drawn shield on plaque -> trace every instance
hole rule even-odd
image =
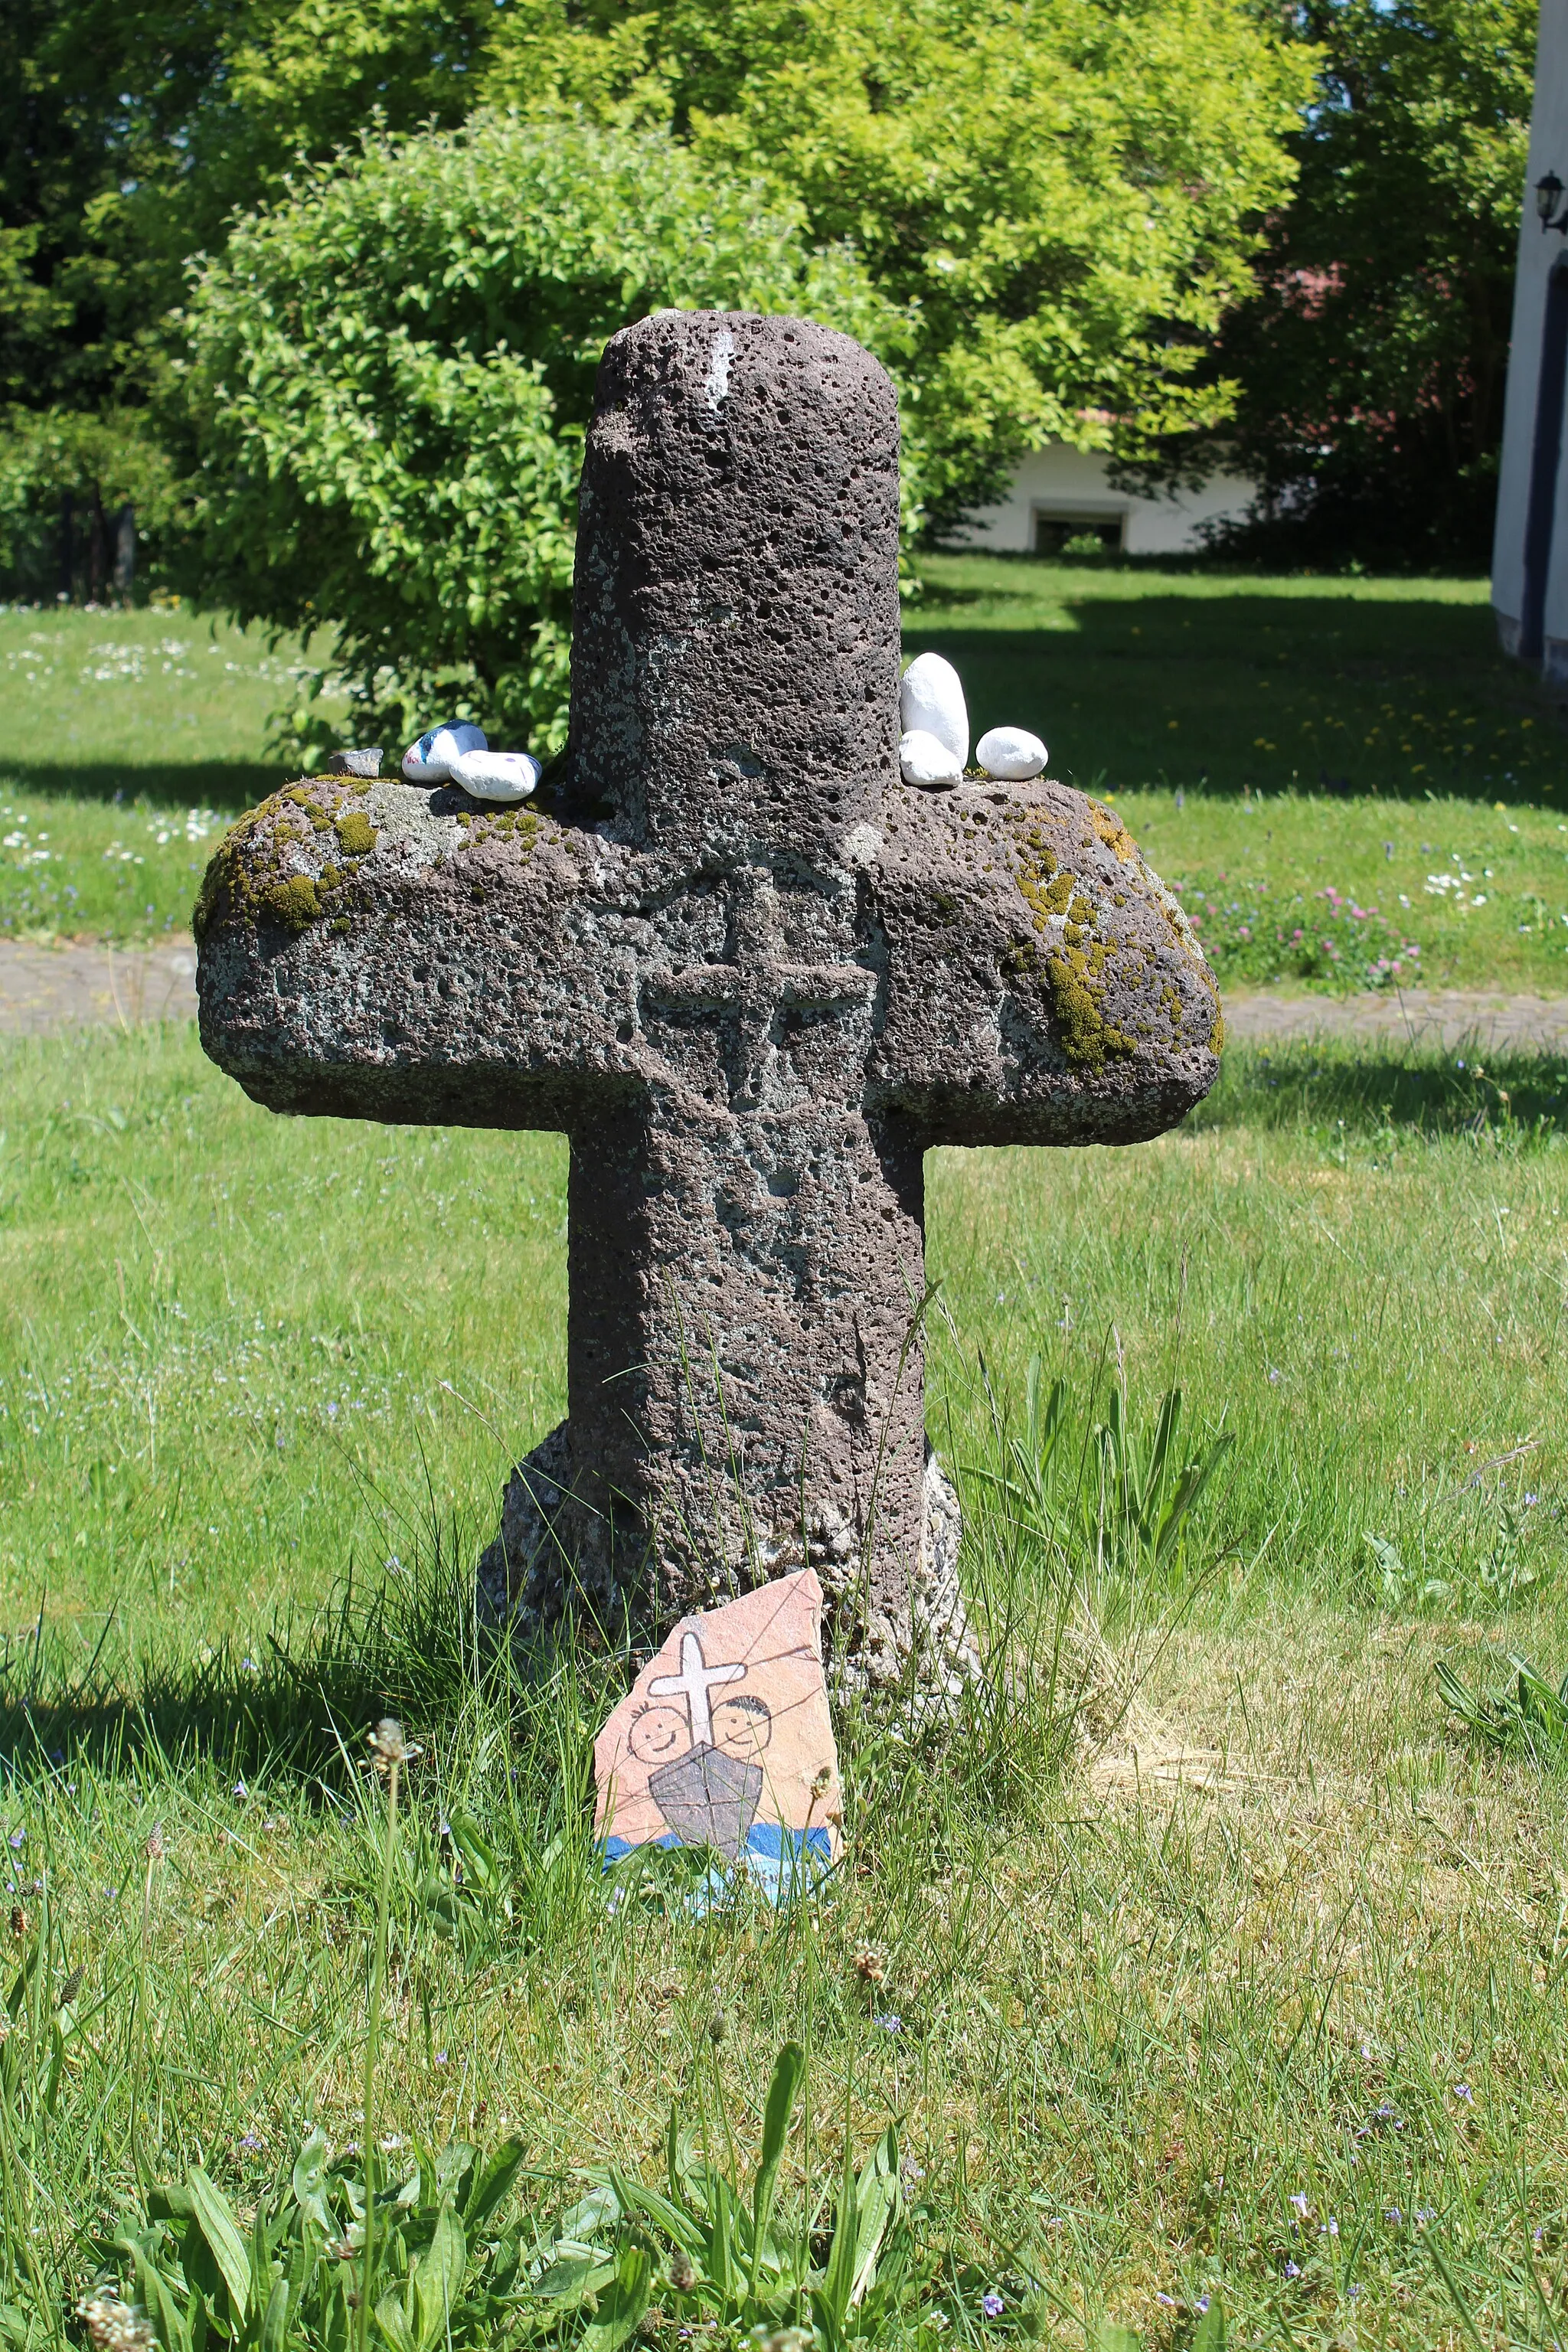
[[[704,1743],[650,1775],[647,1789],[668,1823],[684,1845],[709,1845],[731,1861],[740,1853],[754,1819],[764,1786],[762,1767]]]

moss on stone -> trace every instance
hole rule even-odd
[[[1226,1041],[1226,1025],[1223,1013],[1216,1011],[1209,1039],[1209,1048],[1216,1056],[1223,1054]]]
[[[350,857],[362,857],[371,853],[378,836],[363,810],[354,809],[336,818],[333,828],[342,851]]]
[[[231,833],[219,845],[205,867],[193,912],[192,929],[198,946],[204,941],[212,924],[241,894],[242,870],[235,847],[235,835]]]
[[[285,789],[278,797],[300,808],[308,816],[312,831],[319,834],[327,831],[331,821],[327,812],[314,799],[303,782]]]
[[[298,934],[321,919],[323,911],[316,881],[309,876],[297,875],[261,885],[255,893],[257,905],[285,928]]]

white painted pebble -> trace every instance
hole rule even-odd
[[[493,803],[517,803],[531,795],[542,775],[542,762],[527,753],[505,752],[485,749],[464,752],[450,761],[450,780],[475,798]]]
[[[962,683],[954,667],[937,653],[928,652],[917,657],[900,680],[900,726],[907,732],[922,732],[934,737],[954,755],[962,772],[969,751],[969,719]]]
[[[463,754],[488,749],[488,739],[481,728],[468,722],[430,730],[405,751],[401,761],[402,775],[409,782],[421,784],[440,782],[447,780],[453,761]]]
[[[1014,727],[992,728],[982,737],[976,750],[976,761],[988,775],[996,780],[1021,781],[1034,778],[1044,772],[1049,754],[1042,740],[1028,730]]]
[[[899,747],[900,768],[904,782],[924,786],[953,784],[963,780],[962,761],[947,745],[928,730],[913,730],[902,734]]]

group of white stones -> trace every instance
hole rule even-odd
[[[901,775],[907,783],[930,789],[961,782],[969,755],[969,718],[961,679],[953,666],[939,655],[930,651],[918,656],[902,677],[900,692],[900,737],[899,753]],[[977,764],[986,776],[1000,781],[1026,781],[1041,775],[1047,762],[1047,747],[1036,735],[1021,728],[1005,726],[990,729],[974,747]]]
[[[477,800],[504,804],[519,803],[533,793],[542,772],[542,763],[530,753],[492,751],[483,730],[472,723],[454,723],[428,730],[404,752],[400,769],[406,782],[425,786],[450,781]]]
[[[969,756],[969,719],[962,682],[954,667],[937,653],[928,652],[914,659],[900,683],[900,773],[907,783],[933,790],[961,782]],[[425,786],[450,781],[479,801],[514,804],[531,796],[540,781],[542,764],[530,753],[491,751],[485,732],[477,724],[454,722],[428,730],[404,752],[400,772],[408,782]],[[990,729],[974,747],[979,771],[995,781],[1026,781],[1043,773],[1049,755],[1040,739],[1023,728],[1005,726]]]

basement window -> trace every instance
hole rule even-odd
[[[1034,511],[1034,552],[1042,556],[1121,551],[1124,542],[1124,516],[1037,508]]]

